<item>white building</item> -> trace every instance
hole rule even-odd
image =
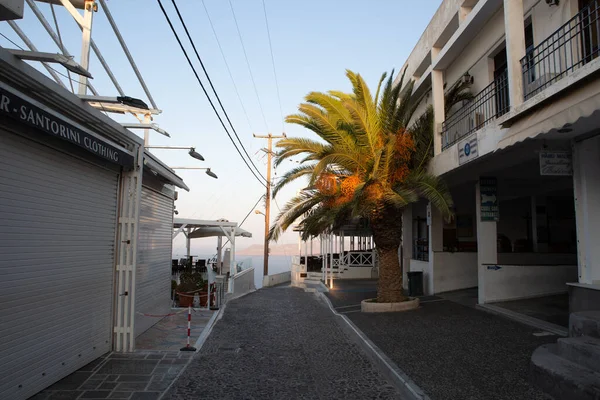
[[[426,293],[431,294],[478,286],[479,304],[566,292],[570,292],[570,311],[598,308],[600,301],[600,203],[600,88],[598,55],[600,39],[599,2],[589,0],[444,0],[407,60],[405,83],[415,81],[413,93],[420,102],[418,115],[432,104],[435,118],[434,157],[430,166],[432,172],[445,178],[454,197],[456,218],[448,224],[424,202],[407,208],[404,214],[403,261],[406,271],[424,270]],[[455,106],[445,115],[444,94],[462,79],[469,82],[474,99]]]

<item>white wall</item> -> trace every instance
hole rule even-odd
[[[342,272],[344,273],[338,275],[333,278],[335,279],[371,279],[373,276],[373,267],[350,267],[346,270]]]
[[[275,286],[276,285],[288,282],[290,282],[292,278],[292,272],[290,271],[280,273],[266,276],[263,277],[263,287]]]
[[[568,292],[566,282],[576,282],[577,278],[577,265],[565,266],[511,266],[499,265],[500,269],[495,270],[493,266],[484,266],[483,271],[484,288],[483,299],[479,298],[485,303],[534,297]]]
[[[477,252],[469,253],[465,252],[459,253],[439,252],[435,254],[435,264],[433,267],[433,282],[434,294],[450,291],[475,287],[478,285],[477,264]]]
[[[430,266],[429,262],[416,260],[410,260],[410,271],[423,271],[423,289],[425,295],[432,295],[434,292],[433,274],[431,273]]]

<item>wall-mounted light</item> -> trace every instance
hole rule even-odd
[[[189,150],[188,153],[192,158],[202,161],[205,161],[204,157],[200,154],[196,152],[194,147],[169,146],[145,146],[145,148],[150,149],[165,149],[174,150],[172,149],[181,150]]]
[[[559,0],[546,0],[546,3],[550,6],[558,6],[559,4]]]

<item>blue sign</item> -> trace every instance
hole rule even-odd
[[[496,265],[488,265],[487,268],[489,270],[496,270],[496,271],[501,269],[503,267]]]

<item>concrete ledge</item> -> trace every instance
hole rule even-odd
[[[497,306],[489,304],[478,304],[476,308],[487,312],[506,317],[529,326],[561,336],[568,337],[568,329],[561,326],[522,314]]]
[[[291,282],[291,271],[286,271],[286,272],[265,276],[263,276],[263,287],[268,287],[278,285],[284,283]]]
[[[361,311],[367,313],[390,312],[398,312],[412,310],[418,308],[420,303],[418,298],[409,298],[409,300],[403,302],[389,303],[379,303],[370,301],[374,299],[368,299],[361,301]]]
[[[352,340],[384,375],[397,390],[401,394],[401,398],[407,400],[431,400],[419,386],[387,356],[346,316],[338,313],[333,307],[330,301],[324,293],[315,294],[322,299],[336,317],[335,320],[350,340]]]

